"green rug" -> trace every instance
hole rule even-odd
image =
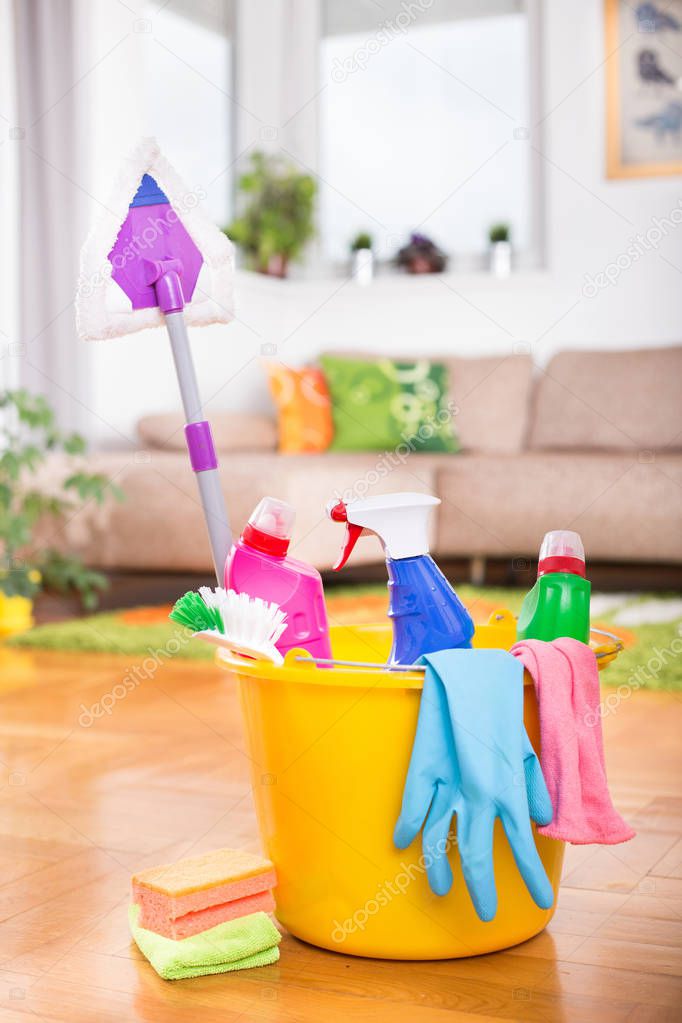
[[[606,595],[594,594],[592,623],[620,635],[626,647],[602,675],[604,685],[682,691],[682,600],[679,594],[661,595]],[[66,622],[43,625],[8,641],[10,646],[66,651],[98,652],[125,656],[152,655],[210,661],[214,658],[215,648],[192,638],[188,631],[167,619],[169,607],[134,609],[98,614]],[[386,588],[380,585],[330,588],[326,591],[331,624],[354,624],[381,621],[386,609]],[[519,589],[479,588],[461,584],[458,592],[477,623],[485,623],[493,610],[504,606],[517,614],[526,591]]]

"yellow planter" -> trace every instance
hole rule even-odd
[[[26,631],[34,626],[33,609],[33,602],[31,598],[20,596],[7,596],[0,591],[0,638],[5,638],[11,635]]]

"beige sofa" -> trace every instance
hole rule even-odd
[[[613,352],[566,351],[555,356],[543,371],[535,369],[528,355],[448,360],[452,397],[457,405],[456,422],[463,450],[455,455],[383,453],[298,455],[277,454],[275,421],[226,413],[214,419],[224,490],[235,533],[262,496],[270,493],[292,502],[298,510],[293,553],[325,570],[334,562],[341,540],[340,527],[327,520],[323,511],[329,498],[403,490],[431,491],[443,500],[434,523],[433,550],[436,555],[468,558],[534,556],[547,529],[570,528],[580,531],[591,560],[682,563],[682,347]],[[210,557],[200,508],[185,452],[180,414],[145,418],[139,424],[141,450],[94,455],[89,464],[113,476],[128,494],[125,504],[87,509],[64,527],[60,543],[81,552],[90,564],[111,569],[210,571]],[[374,537],[361,539],[352,557],[355,564],[379,562],[382,552]]]

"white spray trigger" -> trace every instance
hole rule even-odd
[[[346,523],[345,540],[340,559],[333,568],[340,569],[348,558],[358,538],[364,530],[375,533],[381,541],[386,558],[396,560],[428,554],[429,550],[428,526],[431,509],[441,503],[439,499],[431,495],[411,492],[375,496],[347,503],[340,501],[328,503],[327,513],[332,520]]]

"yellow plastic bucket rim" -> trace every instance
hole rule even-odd
[[[282,682],[331,686],[412,690],[423,688],[423,671],[397,673],[386,670],[385,664],[379,662],[370,667],[319,667],[304,648],[296,648],[287,652],[283,665],[279,666],[264,660],[254,660],[230,653],[224,649],[219,649],[215,655],[219,665],[239,675]],[[611,663],[623,648],[623,643],[616,635],[601,629],[590,628],[590,645],[594,652],[600,669]],[[516,619],[508,609],[496,609],[490,615],[487,623],[476,627],[477,631],[500,628]],[[332,626],[332,632],[350,629],[371,635],[372,631],[386,630],[386,623],[369,623],[365,625]],[[526,685],[533,683],[526,671],[523,677]]]

